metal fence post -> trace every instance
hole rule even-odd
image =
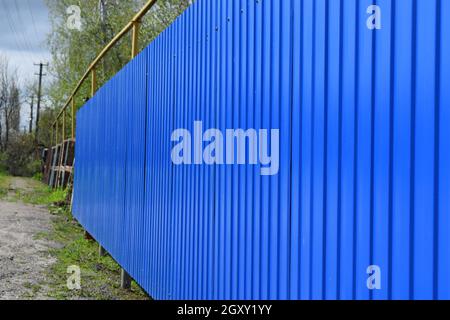
[[[66,127],[66,112],[63,113],[63,118],[62,133],[62,143],[64,144],[65,135]]]
[[[71,139],[74,140],[75,136],[75,104],[74,97],[72,97],[71,106]]]
[[[91,99],[94,96],[97,88],[97,77],[95,68],[92,68],[91,73]]]
[[[139,37],[140,21],[138,20],[134,21],[133,20],[132,37],[132,46],[131,59],[132,59],[138,55],[139,45]]]
[[[130,275],[125,271],[127,270],[121,269],[121,289],[127,290],[131,290],[132,279]]]

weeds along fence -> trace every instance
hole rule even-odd
[[[450,299],[450,139],[450,96],[448,88],[450,76],[450,22],[443,14],[450,11],[450,1],[424,0],[373,1],[277,0],[198,0],[151,44],[94,95],[78,113],[73,212],[77,219],[145,290],[156,299]],[[244,129],[244,139],[235,132],[225,154],[220,153],[230,130]],[[263,158],[279,165],[267,175],[261,173],[268,163]],[[279,133],[279,140],[265,140],[264,131]]]

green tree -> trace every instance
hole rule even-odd
[[[55,143],[54,142],[55,139],[54,136],[52,138],[52,131],[51,129],[54,122],[57,114],[57,110],[54,108],[47,108],[43,110],[42,109],[40,116],[40,123],[41,131],[40,129],[39,132],[39,140],[40,145],[45,146],[50,146]],[[69,130],[67,130],[66,135],[67,138],[69,135]]]
[[[90,64],[106,45],[133,17],[145,4],[147,0],[92,0],[88,1],[62,0],[46,0],[52,27],[52,31],[48,38],[48,45],[52,55],[50,70],[54,80],[49,87],[49,97],[52,106],[57,109],[62,108],[79,80],[84,74]],[[140,50],[145,47],[180,15],[192,2],[191,0],[159,0],[153,8],[143,19],[140,31]],[[114,47],[97,67],[98,85],[102,85],[121,69],[130,60],[131,48],[131,39],[128,35]],[[69,28],[67,23],[70,16],[67,10],[72,5],[79,6],[81,15],[81,30]],[[75,101],[78,107],[84,103],[85,98],[89,96],[89,81],[86,82],[79,91]],[[51,127],[41,129],[51,131]]]

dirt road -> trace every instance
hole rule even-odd
[[[8,181],[9,185],[9,195],[4,199],[0,199],[0,300],[13,300],[26,298],[30,291],[41,282],[45,279],[47,269],[56,261],[47,251],[56,245],[44,239],[40,241],[38,234],[49,231],[51,227],[51,216],[45,207],[29,205],[19,202],[15,202],[14,195],[17,190],[32,190],[34,181],[20,178],[12,178]],[[41,287],[36,299],[46,299],[45,288]]]

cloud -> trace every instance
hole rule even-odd
[[[50,60],[51,56],[45,45],[47,35],[50,31],[50,22],[48,16],[48,10],[42,0],[0,0],[0,54],[6,56],[9,60],[10,69],[17,71],[20,81],[23,84],[28,81],[37,80],[35,73],[39,70],[34,64],[42,61],[46,62]],[[28,127],[30,112],[28,104],[23,104],[21,115],[21,127]]]
[[[42,60],[49,61],[50,55],[45,46],[46,37],[50,30],[50,23],[48,17],[48,11],[42,0],[0,0],[0,53],[9,58],[11,67],[17,69],[20,76],[24,81],[33,77],[35,68],[33,64]]]

